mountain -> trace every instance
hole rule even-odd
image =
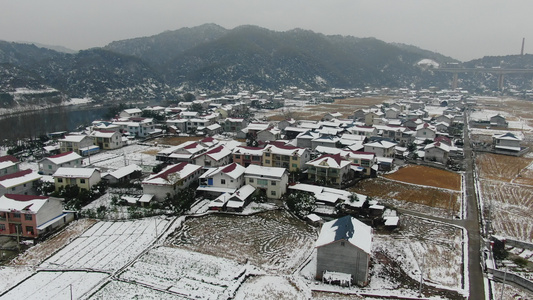
[[[229,30],[214,24],[205,24],[200,26],[164,32],[157,35],[113,42],[102,48],[94,48],[73,53],[60,52],[30,44],[0,42],[0,98],[4,106],[15,105],[14,92],[21,88],[36,90],[56,90],[60,97],[89,97],[102,102],[139,99],[175,99],[180,92],[193,90],[235,92],[241,89],[257,90],[261,89],[278,90],[291,86],[311,89],[324,90],[332,87],[347,88],[374,86],[426,88],[432,86],[448,89],[451,79],[451,73],[435,72],[431,66],[422,66],[418,63],[423,60],[442,64],[459,62],[449,57],[410,45],[387,43],[374,38],[360,38],[336,35],[326,35],[302,29],[295,29],[283,32],[247,25]],[[533,66],[533,59],[529,54],[521,57],[512,56],[487,58],[464,63],[464,66]],[[461,75],[461,86],[487,90],[492,85],[481,82],[492,75]],[[510,86],[517,88],[530,87],[531,80],[523,76],[506,76]]]

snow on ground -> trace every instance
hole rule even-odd
[[[443,114],[444,110],[445,110],[449,107],[435,106],[426,106],[425,109],[426,110],[428,111],[429,116],[438,116]]]
[[[238,280],[245,275],[247,269],[253,268],[248,265],[241,265],[234,261],[203,254],[173,247],[158,247],[151,250],[140,258],[120,275],[120,279],[134,282],[156,287],[160,289],[168,290],[189,297],[207,299],[216,299],[222,295],[228,297],[233,294],[234,290],[239,284]]]
[[[137,144],[132,144],[121,148],[113,150],[108,150],[100,152],[85,158],[83,162],[84,165],[90,165],[111,171],[116,170],[130,164],[135,164],[146,167],[150,169],[159,163],[156,159],[155,154],[164,148],[160,146],[149,146]]]
[[[264,299],[311,299],[306,294],[296,288],[294,284],[287,277],[277,276],[266,275],[262,276],[258,276],[250,277],[240,288],[235,295],[234,299],[238,300],[257,299],[257,300]]]
[[[490,121],[490,118],[499,114],[508,119],[511,115],[508,113],[500,110],[496,110],[484,109],[482,110],[475,110],[470,113],[470,118],[471,120],[480,121]]]
[[[169,224],[169,220],[161,218],[149,218],[140,220],[123,222],[99,222],[93,226],[57,253],[42,263],[40,267],[44,269],[56,269],[75,268],[114,271],[122,267],[128,262],[138,255],[150,245],[154,242],[158,233],[162,233],[165,228]]]
[[[41,299],[78,299],[89,291],[101,281],[109,276],[107,273],[76,271],[62,272],[55,272],[41,271],[30,277],[15,288],[2,296],[2,299],[30,299],[34,300]]]
[[[190,298],[182,297],[167,291],[158,290],[133,283],[118,281],[110,281],[95,293],[88,298],[90,299],[120,300],[125,299],[167,300],[165,299],[173,300],[188,299]]]
[[[93,102],[93,99],[89,98],[71,98],[71,99],[65,102],[64,101],[64,105],[74,105],[87,104]]]

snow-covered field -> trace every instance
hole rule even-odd
[[[88,269],[110,271],[115,271],[119,269],[143,251],[151,244],[155,241],[157,233],[162,233],[170,221],[163,218],[148,218],[142,220],[122,222],[99,222],[90,228],[78,238],[73,241],[60,251],[45,261],[40,266],[41,269]]]
[[[161,146],[149,146],[136,144],[132,144],[116,150],[107,150],[90,156],[84,159],[83,164],[86,165],[91,165],[95,167],[101,168],[104,170],[113,171],[131,164],[136,164],[142,167],[148,171],[159,163],[156,159],[155,154],[164,148]]]

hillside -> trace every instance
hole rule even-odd
[[[113,42],[103,48],[95,48],[73,53],[63,53],[29,44],[0,42],[0,93],[4,107],[17,104],[8,99],[17,88],[40,89],[54,89],[68,97],[90,97],[97,100],[110,101],[147,98],[152,99],[174,99],[180,92],[194,90],[235,92],[240,89],[256,90],[260,89],[277,90],[290,86],[311,89],[324,90],[332,87],[351,88],[368,86],[397,88],[402,87],[425,88],[430,86],[448,88],[451,74],[433,72],[431,68],[422,68],[417,63],[423,59],[430,59],[442,64],[458,61],[443,55],[408,45],[387,43],[373,38],[357,38],[349,36],[327,35],[301,29],[278,32],[255,26],[242,26],[229,30],[214,24],[205,24],[200,26],[164,32],[157,35]],[[518,58],[510,57],[486,58],[466,63],[463,65],[493,65],[526,66],[533,66],[533,60],[530,55]],[[491,82],[481,82],[487,79],[486,75],[461,76],[461,86],[468,88],[491,87]],[[530,86],[531,80],[523,76],[515,78],[509,75],[508,84],[518,88]]]

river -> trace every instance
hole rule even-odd
[[[0,141],[10,140],[11,141],[32,137],[37,137],[48,133],[60,131],[72,131],[81,125],[88,125],[94,120],[101,119],[109,111],[110,106],[82,105],[75,105],[71,106],[62,106],[33,111],[23,112],[0,117]]]

